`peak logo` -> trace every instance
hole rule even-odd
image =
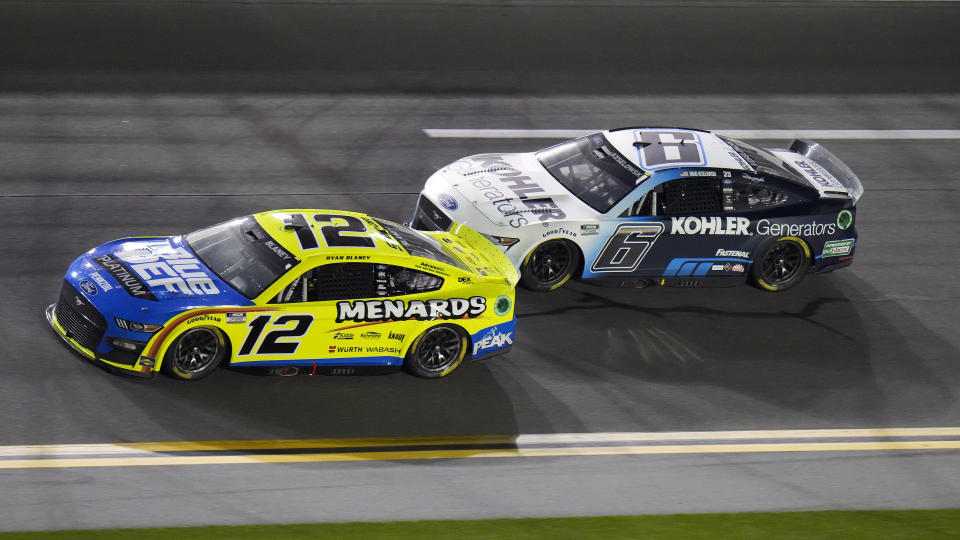
[[[490,349],[499,349],[507,345],[512,345],[512,332],[502,333],[495,327],[489,330],[483,337],[474,343],[473,354],[475,356],[482,351],[486,351]]]
[[[699,235],[738,235],[749,236],[750,219],[742,217],[727,217],[723,218],[715,216],[711,217],[671,217],[671,234]]]

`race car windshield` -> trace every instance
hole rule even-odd
[[[196,231],[185,236],[185,241],[198,258],[224,281],[246,297],[253,299],[293,267],[301,261],[286,250],[265,232],[253,216],[246,216]]]
[[[422,257],[447,264],[464,270],[469,271],[463,264],[447,253],[442,245],[434,239],[420,232],[386,220],[376,219],[374,220],[383,227],[412,255]]]
[[[722,136],[718,137],[728,144],[758,172],[764,174],[768,174],[788,178],[802,183],[803,179],[793,172],[791,167],[782,160],[768,151],[741,141]]]
[[[605,213],[634,189],[644,172],[635,166],[616,150],[602,134],[595,134],[566,142],[540,151],[536,155],[541,164],[568,190],[599,213]]]

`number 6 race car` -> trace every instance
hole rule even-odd
[[[851,264],[856,243],[855,205],[863,190],[860,181],[839,159],[816,143],[796,139],[788,150],[768,150],[702,130],[663,128],[626,128],[595,133],[532,153],[474,155],[450,164],[428,178],[410,225],[422,230],[446,230],[454,222],[467,224],[497,244],[521,273],[521,284],[536,291],[556,290],[573,275],[613,286],[660,285],[690,287],[731,285],[748,281],[765,290],[782,291],[798,283],[807,272],[828,272]]]
[[[232,366],[274,366],[281,374],[316,373],[351,374],[359,367],[398,369],[401,365],[415,375],[432,378],[448,375],[466,358],[477,359],[507,352],[515,331],[514,287],[519,277],[513,266],[489,241],[465,226],[453,225],[449,232],[422,233],[394,223],[351,212],[319,210],[278,210],[246,216],[181,236],[120,239],[94,248],[72,263],[62,284],[58,301],[46,309],[46,317],[59,336],[78,352],[113,369],[148,377],[161,368],[178,379],[198,379],[225,362]]]

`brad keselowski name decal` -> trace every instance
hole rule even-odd
[[[337,303],[337,323],[348,321],[364,322],[371,321],[451,319],[465,317],[477,317],[486,310],[486,298],[479,296],[475,296],[468,299],[456,298],[448,299],[412,300],[408,302],[401,300],[371,300],[341,301]]]
[[[508,221],[509,225],[514,228],[519,228],[529,223],[528,219],[521,214],[526,213],[537,214],[539,221],[562,220],[567,216],[550,197],[534,197],[538,193],[545,193],[544,189],[530,178],[503,160],[502,156],[485,156],[480,158],[472,158],[483,170],[476,172],[488,172],[497,176],[501,184],[505,185],[527,209],[520,208],[515,204],[514,199],[496,188],[493,183],[485,179],[476,179],[471,181],[474,188],[481,192]]]
[[[130,295],[139,298],[152,301],[157,301],[156,297],[152,294],[146,284],[142,281],[121,261],[108,254],[97,257],[92,260],[102,267],[119,282]]]

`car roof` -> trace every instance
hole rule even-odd
[[[652,173],[659,170],[678,168],[718,168],[750,171],[751,167],[747,163],[730,145],[717,135],[705,130],[671,127],[629,127],[610,130],[602,132],[619,152],[645,171]],[[644,149],[651,146],[671,146],[671,141],[682,139],[693,142],[700,150],[694,154],[697,158],[686,161],[652,162],[645,157]]]
[[[269,235],[285,249],[292,253],[302,261],[316,263],[324,261],[333,256],[344,258],[335,260],[362,262],[372,260],[374,256],[379,260],[385,257],[408,259],[413,258],[385,229],[370,216],[363,213],[339,210],[315,209],[283,209],[257,213],[253,216]],[[361,220],[368,230],[363,236],[373,239],[375,244],[374,248],[353,246],[335,247],[328,246],[322,239],[322,234],[313,218],[318,215],[343,216],[351,217]],[[311,227],[313,236],[317,238],[318,248],[303,249],[297,236],[298,230],[288,224],[293,216],[300,214]],[[351,236],[348,231],[345,236]],[[346,223],[339,220],[341,225]]]

